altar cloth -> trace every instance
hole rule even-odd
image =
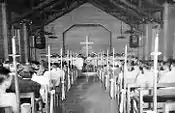
[[[97,75],[97,72],[85,72],[83,73],[82,74],[82,75],[89,76],[93,76]]]

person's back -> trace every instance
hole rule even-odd
[[[166,73],[160,77],[159,83],[175,83],[175,63],[173,62],[171,66],[171,71],[170,71]]]
[[[13,112],[16,113],[17,113],[17,108],[16,97],[15,93],[6,93],[6,90],[10,87],[13,76],[11,74],[10,76],[10,71],[7,69],[3,67],[1,67],[0,70],[0,105],[3,106],[8,106],[12,107]]]

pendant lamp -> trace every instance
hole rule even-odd
[[[123,22],[121,20],[121,27],[120,32],[120,36],[117,37],[117,39],[125,39],[127,37],[123,36]]]

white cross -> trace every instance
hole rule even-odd
[[[18,112],[20,108],[20,102],[19,89],[19,85],[17,72],[16,61],[16,57],[19,57],[21,55],[16,55],[16,48],[15,37],[13,37],[12,40],[12,54],[8,55],[13,57],[13,63],[15,75],[15,89],[17,101],[17,106],[18,110],[17,108]]]
[[[84,42],[80,42],[81,45],[86,45],[86,55],[88,58],[88,51],[89,47],[88,49],[89,45],[94,44],[94,42],[89,42],[89,38],[90,37],[86,36],[86,41]]]
[[[153,98],[154,96],[153,101],[153,105],[154,109],[153,109],[156,113],[157,111],[157,73],[158,75],[157,71],[158,61],[158,57],[161,53],[162,52],[158,52],[159,42],[159,40],[158,31],[155,38],[155,41],[154,52],[153,52],[150,54],[154,56],[154,81],[153,79],[154,87],[154,94]]]

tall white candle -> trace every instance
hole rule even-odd
[[[60,59],[61,63],[61,71],[63,69],[62,64],[62,47],[60,50],[61,61]]]
[[[50,49],[50,45],[48,45],[48,65],[49,77],[49,82],[51,86],[51,62],[50,55],[51,57]]]
[[[126,78],[127,66],[127,53],[128,49],[127,51],[127,45],[125,45],[125,53],[124,66],[124,91],[126,88]]]
[[[107,48],[107,61],[106,59],[107,63],[107,74],[108,76],[109,67],[108,61],[109,63],[108,59],[109,61],[109,55],[108,57],[109,52]]]
[[[115,53],[115,48],[113,48],[113,78],[114,76],[114,71],[115,59],[115,55],[114,57]]]
[[[16,48],[15,37],[13,37],[12,40],[12,51],[15,56],[16,53]]]
[[[158,45],[159,41],[158,34],[157,32],[155,39],[155,44],[154,57],[154,82],[153,80],[154,86],[154,96],[153,101],[154,111],[157,112],[157,72],[158,58]]]

